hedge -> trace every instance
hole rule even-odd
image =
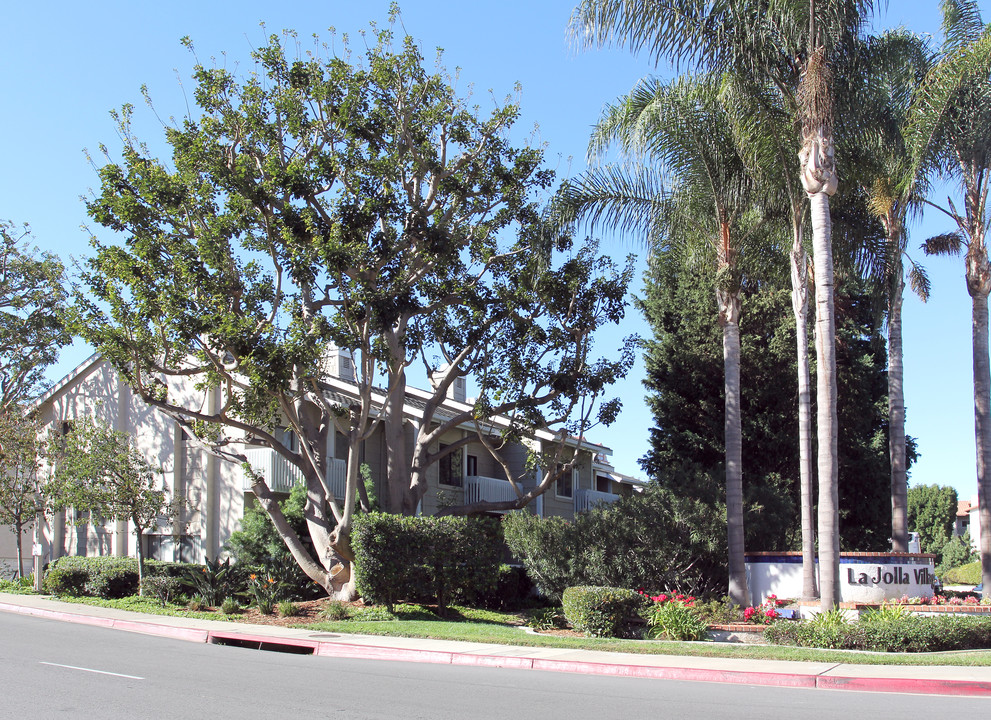
[[[772,624],[764,632],[765,639],[775,644],[887,652],[932,652],[991,648],[991,617],[943,616],[932,617],[909,616],[902,619],[872,622],[863,620],[832,627],[827,632],[813,621],[794,622],[783,621]]]
[[[136,558],[111,556],[95,557],[68,556],[59,558],[49,565],[44,581],[44,591],[57,596],[95,596],[107,599],[117,599],[138,594],[138,566]],[[172,563],[147,560],[145,566],[148,574],[179,578],[187,567],[199,567],[186,563]]]
[[[643,597],[635,591],[623,588],[588,586],[576,586],[565,589],[562,596],[563,610],[565,616],[575,630],[595,637],[621,637],[630,635],[629,620],[637,616],[644,605]]]
[[[436,602],[441,613],[452,600],[473,603],[493,593],[499,574],[499,561],[502,545],[501,529],[497,521],[486,518],[445,517],[407,517],[382,513],[367,513],[356,517],[351,539],[355,557],[357,591],[366,602],[386,605],[391,609],[399,601]]]

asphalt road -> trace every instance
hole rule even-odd
[[[495,720],[605,718],[743,719],[859,718],[978,717],[991,711],[991,701],[983,699],[796,689],[603,677],[527,671],[314,657],[190,643],[74,624],[0,613],[0,717],[20,720],[58,718],[167,718],[171,720],[317,718],[412,720]]]

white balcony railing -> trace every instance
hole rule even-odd
[[[510,482],[506,480],[480,476],[466,476],[464,484],[465,504],[480,502],[494,502],[515,501],[517,496]]]
[[[302,481],[302,472],[276,452],[267,448],[254,448],[247,450],[245,454],[254,471],[265,478],[272,492],[288,493],[294,485]],[[346,461],[329,458],[325,485],[335,498],[343,499],[346,485]],[[249,477],[242,476],[242,490],[252,489]]]
[[[612,503],[619,499],[620,496],[616,494],[585,489],[580,489],[576,491],[575,502],[575,512],[583,512],[590,509],[599,503]]]

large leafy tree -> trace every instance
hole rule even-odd
[[[507,136],[519,109],[510,102],[486,115],[455,92],[445,75],[428,71],[415,41],[382,30],[369,37],[363,58],[317,45],[312,52],[291,58],[277,36],[253,53],[258,71],[244,79],[223,68],[195,65],[197,112],[164,129],[172,163],[161,162],[134,135],[129,106],[118,113],[123,156],[100,167],[101,189],[87,206],[94,220],[124,236],[121,244],[96,243],[78,300],[78,330],[108,357],[145,402],[173,417],[193,440],[223,459],[243,464],[245,440],[270,448],[299,469],[308,488],[304,516],[316,558],[284,516],[265,479],[244,466],[255,493],[297,563],[312,580],[341,598],[354,595],[350,533],[358,493],[361,444],[382,425],[390,454],[384,508],[412,513],[426,491],[426,469],[467,442],[471,435],[438,450],[436,438],[449,429],[474,425],[476,437],[497,456],[500,444],[543,429],[563,440],[537,461],[546,472],[527,488],[511,476],[518,497],[506,507],[522,507],[552,484],[555,472],[568,472],[576,456],[563,439],[583,436],[594,422],[614,418],[619,403],[596,403],[630,363],[629,347],[598,361],[590,354],[596,329],[623,317],[629,270],[618,272],[590,246],[574,247],[569,236],[544,234],[535,198],[553,182],[538,149],[512,146]],[[436,379],[412,448],[405,444],[402,422],[407,367],[419,361]],[[338,431],[348,441],[347,483],[344,497],[331,497],[326,486],[328,434]],[[327,358],[332,346],[352,354],[356,378],[347,398],[326,392]],[[454,380],[474,372],[479,399],[453,412],[437,412]],[[177,381],[192,382],[209,393],[206,405],[174,391]],[[279,429],[289,427],[299,444],[284,443]]]
[[[824,609],[837,605],[839,596],[839,563],[835,325],[833,314],[833,274],[829,199],[839,187],[834,145],[834,60],[852,56],[864,22],[874,3],[870,0],[727,0],[715,4],[706,0],[585,0],[575,11],[571,24],[579,38],[589,43],[617,43],[648,54],[658,62],[664,58],[717,72],[732,72],[760,84],[771,83],[795,111],[800,139],[800,181],[810,200],[816,286],[817,416],[819,500],[819,558],[822,605]]]
[[[626,164],[596,168],[566,184],[559,197],[559,216],[574,217],[594,226],[602,222],[615,228],[639,231],[653,254],[670,254],[686,264],[709,263],[716,269],[713,281],[716,315],[722,334],[724,398],[723,427],[729,562],[729,598],[736,604],[749,604],[745,565],[742,445],[740,394],[740,321],[742,306],[741,258],[761,224],[758,208],[759,196],[739,154],[727,113],[719,99],[720,77],[683,78],[668,84],[649,79],[605,110],[589,144],[591,152],[600,157],[614,144],[624,151]]]
[[[924,248],[928,254],[957,254],[965,250],[965,280],[972,302],[974,400],[982,574],[985,598],[991,597],[991,428],[991,365],[988,341],[988,297],[991,292],[991,275],[986,236],[988,221],[987,195],[991,186],[991,27],[983,22],[977,3],[972,0],[943,0],[943,40],[935,63],[910,109],[910,144],[916,164],[923,164],[931,152],[938,153],[940,171],[959,182],[964,201],[961,210],[949,199],[945,207],[935,205],[953,222],[953,229],[926,241]]]
[[[953,535],[953,529],[956,519],[958,500],[956,490],[950,486],[921,485],[910,487],[907,493],[908,501],[908,519],[910,527],[919,534],[920,548],[923,553],[940,554]]]
[[[59,350],[71,340],[58,315],[66,300],[63,265],[55,255],[31,248],[29,229],[16,227],[13,223],[0,221],[0,413],[18,412],[17,407],[29,401],[45,386],[45,369],[56,360]]]

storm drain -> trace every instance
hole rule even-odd
[[[211,635],[209,642],[212,644],[274,652],[307,655],[314,655],[315,647],[311,645],[305,645],[267,640],[229,636]]]

